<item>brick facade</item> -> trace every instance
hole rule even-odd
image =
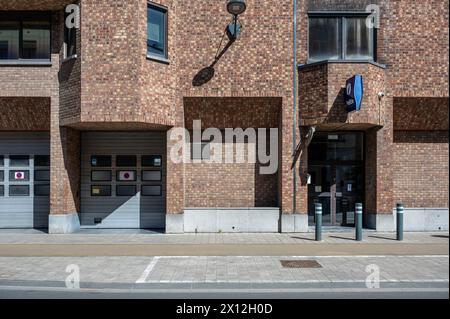
[[[412,1],[298,0],[298,62],[302,65],[308,63],[308,11],[360,11],[373,2],[381,7],[381,24],[377,34],[377,63],[325,63],[303,66],[298,71],[298,114],[293,114],[294,78],[292,1],[247,0],[247,10],[240,18],[244,30],[237,41],[229,43],[223,31],[231,19],[222,0],[204,1],[154,0],[168,9],[168,62],[150,60],[146,55],[147,21],[147,0],[118,1],[96,0],[81,0],[81,27],[77,35],[77,58],[63,61],[63,7],[75,1],[53,0],[0,0],[0,10],[52,10],[52,63],[46,66],[0,65],[0,131],[51,131],[51,214],[66,214],[79,212],[80,165],[79,160],[79,137],[82,130],[152,130],[165,131],[178,126],[192,129],[192,120],[201,119],[204,127],[230,128],[237,127],[275,127],[279,129],[279,169],[277,174],[266,176],[257,175],[258,165],[224,164],[184,164],[167,163],[167,214],[180,214],[187,207],[279,207],[283,213],[307,213],[307,145],[301,144],[302,154],[296,165],[297,192],[294,200],[293,151],[295,130],[297,143],[304,140],[309,126],[316,125],[319,130],[356,130],[366,132],[366,212],[373,214],[389,214],[397,201],[416,207],[448,207],[448,74],[449,55],[448,0]],[[356,73],[363,74],[366,89],[361,112],[347,115],[342,97],[345,80]],[[378,92],[384,92],[386,97],[379,99]],[[294,118],[299,125],[294,130]]]

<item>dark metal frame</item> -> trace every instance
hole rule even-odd
[[[168,37],[169,29],[168,31],[169,23],[169,12],[168,7],[149,1],[147,1],[147,13],[149,8],[159,11],[163,13],[165,18],[164,21],[165,32],[164,37],[165,41],[164,46],[164,55],[160,55],[151,53],[149,53],[147,49],[147,56],[150,58],[167,60],[169,58],[168,49]],[[147,29],[148,27],[148,13],[147,15]]]
[[[346,19],[354,17],[367,17],[372,13],[364,11],[308,11],[308,39],[307,43],[308,49],[308,61],[310,61],[309,40],[310,36],[309,19],[312,18],[337,18],[341,19],[340,27],[339,31],[341,35],[341,59],[335,61],[352,61],[352,59],[346,59],[345,54],[346,49],[345,46],[346,40],[345,35]],[[376,62],[377,60],[377,29],[373,28],[372,36],[373,46],[372,51],[373,60],[366,60]]]
[[[11,60],[0,60],[0,62],[5,61],[51,61],[52,45],[52,16],[50,11],[0,11],[0,20],[15,22],[19,22],[19,58]],[[49,59],[27,59],[23,58],[23,23],[29,21],[37,21],[40,20],[48,20],[49,24]]]

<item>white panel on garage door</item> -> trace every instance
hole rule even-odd
[[[50,167],[49,168],[50,141],[49,134],[41,132],[29,132],[25,133],[17,132],[0,132],[0,228],[48,228],[49,202],[50,181],[49,177]]]
[[[161,229],[165,227],[166,167],[165,159],[166,149],[166,132],[83,132],[82,136],[81,167],[81,208],[80,219],[82,228],[147,228]]]

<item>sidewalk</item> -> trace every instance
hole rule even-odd
[[[353,233],[324,233],[322,242],[315,242],[313,233],[299,234],[181,234],[177,235],[155,234],[102,232],[93,234],[88,232],[66,235],[50,235],[31,231],[27,232],[10,230],[0,232],[0,256],[8,257],[45,256],[195,256],[285,256],[370,255],[448,255],[449,241],[447,232],[431,233],[405,233],[404,241],[400,242],[396,241],[394,233],[386,233],[366,232],[362,242],[355,242]]]

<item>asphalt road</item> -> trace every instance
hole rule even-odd
[[[0,298],[3,299],[234,299],[351,299],[449,299],[448,282],[447,287],[430,283],[427,288],[423,287],[408,288],[396,287],[375,289],[355,288],[319,288],[297,289],[279,289],[275,287],[271,289],[235,289],[231,290],[223,289],[201,289],[197,290],[187,289],[166,289],[144,290],[110,290],[106,289],[100,290],[85,289],[77,291],[73,291],[57,289],[43,289],[16,287],[7,288],[0,288]]]

